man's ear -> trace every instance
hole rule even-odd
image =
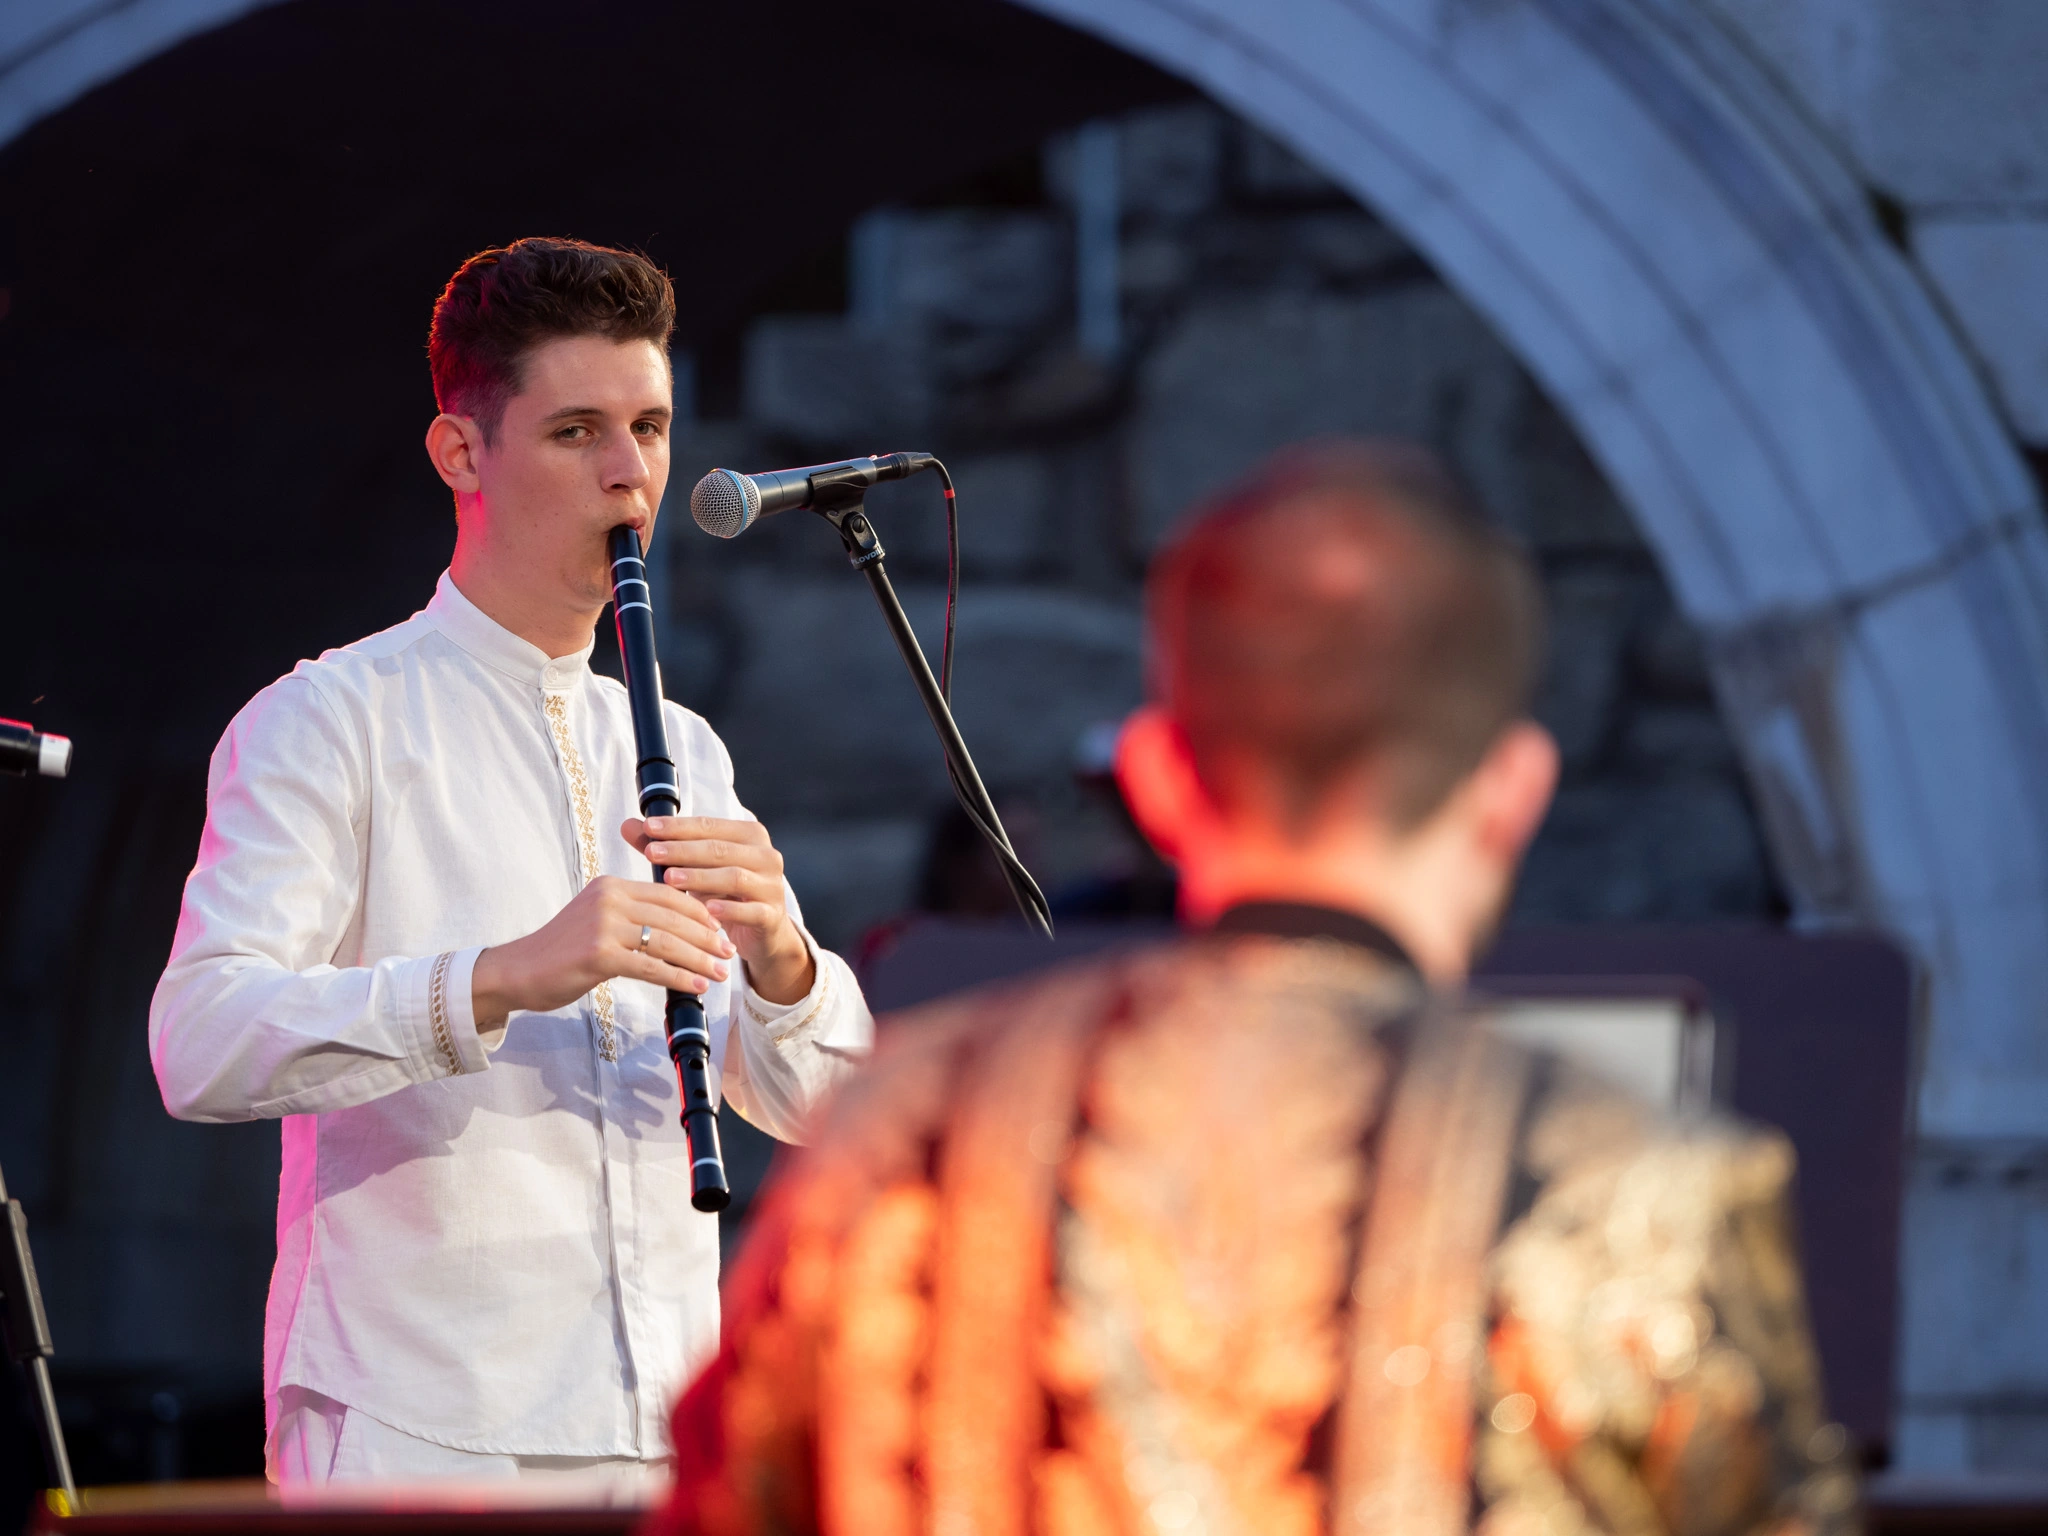
[[[1118,739],[1115,764],[1116,780],[1134,820],[1159,854],[1170,861],[1179,859],[1192,837],[1198,837],[1215,819],[1215,812],[1196,771],[1192,754],[1181,727],[1158,705],[1145,705],[1126,720]]]
[[[437,416],[427,430],[425,444],[430,460],[445,483],[459,494],[473,494],[481,488],[477,460],[482,448],[482,434],[474,420],[444,412]]]
[[[1478,839],[1484,851],[1510,869],[1519,862],[1546,815],[1558,782],[1561,758],[1555,738],[1541,725],[1528,719],[1509,726],[1488,752],[1474,776]]]

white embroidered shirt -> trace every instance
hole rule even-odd
[[[169,1111],[198,1121],[283,1120],[278,1250],[266,1321],[265,1394],[305,1386],[419,1438],[478,1452],[575,1456],[660,1456],[671,1400],[717,1344],[718,1219],[693,1211],[678,1084],[664,1044],[660,989],[621,979],[554,1013],[521,1013],[481,1034],[471,1014],[470,976],[479,951],[538,929],[596,872],[651,880],[650,866],[617,831],[637,811],[634,746],[624,689],[588,669],[588,652],[552,660],[469,604],[445,573],[430,606],[401,625],[305,664],[261,693],[231,722],[210,763],[207,824],[150,1020],[151,1057]],[[768,1004],[736,977],[705,995],[717,1089],[753,1122],[786,1141],[800,1139],[808,1109],[872,1042],[872,1022],[849,967],[813,943],[818,976],[810,995],[789,1008]],[[703,719],[669,703],[666,717],[686,814],[744,818],[724,746]]]

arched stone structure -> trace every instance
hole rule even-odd
[[[1879,227],[1864,189],[1768,69],[1702,7],[1673,0],[1022,0],[1178,73],[1293,145],[1400,229],[1502,333],[1569,416],[1659,551],[1682,603],[1704,632],[1783,867],[1806,921],[1876,923],[1905,938],[1924,969],[1929,1004],[1916,1123],[1923,1138],[2048,1140],[2048,801],[2033,786],[2048,773],[2048,535],[2032,480],[1951,326]],[[75,0],[0,27],[0,142],[79,92],[185,36],[273,0]],[[1944,1240],[1941,1213],[1925,1206],[1910,1227],[1937,1280],[1908,1287],[1907,1386],[1958,1401],[2040,1383],[1990,1332],[1945,1341],[1942,1295],[1997,1313],[1991,1262]],[[1957,1352],[1976,1362],[1957,1373],[1931,1362]]]
[[[1906,940],[1923,969],[1927,1005],[1915,1124],[1930,1154],[1907,1202],[1899,1466],[1953,1471],[2014,1454],[1982,1447],[2040,1433],[1995,1405],[2037,1397],[2047,1363],[2025,1257],[2033,1226],[1976,1183],[1958,1142],[2048,1140],[2048,799],[2033,789],[2048,771],[2048,528],[2024,463],[1956,334],[1880,228],[1867,194],[1772,76],[1699,6],[1639,0],[1026,0],[1179,73],[1297,148],[1400,229],[1498,330],[1554,395],[1658,550],[1680,600],[1703,632],[1780,861],[1806,922],[1878,924]]]
[[[2048,798],[2029,791],[2048,766],[2048,535],[2027,469],[1947,324],[1882,233],[1862,189],[1761,68],[1700,9],[1646,0],[1260,0],[1029,0],[1035,6],[1175,70],[1292,144],[1403,231],[1501,332],[1568,414],[1646,530],[1688,612],[1710,638],[1718,679],[1764,804],[1776,851],[1807,921],[1878,923],[1905,937],[1926,970],[1932,1004],[1918,1108],[1924,1136],[2048,1136]]]
[[[40,117],[55,111],[76,97],[192,35],[220,25],[277,0],[56,0],[52,3],[20,6],[0,15],[0,144],[7,142]]]
[[[1288,141],[1401,229],[1500,330],[1571,418],[1651,537],[1689,614],[1711,638],[1720,682],[1760,789],[1776,850],[1807,920],[1879,922],[1908,939],[1930,979],[1930,1024],[1918,1110],[1924,1136],[2048,1135],[2048,796],[2028,793],[2048,765],[2048,534],[2026,469],[1945,321],[1877,226],[1864,192],[1755,61],[1695,7],[1627,0],[1026,0],[1032,6],[1171,68]],[[0,140],[122,67],[270,0],[129,0],[48,13],[0,58]]]

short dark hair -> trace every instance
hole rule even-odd
[[[1285,451],[1194,515],[1153,564],[1147,593],[1151,688],[1185,732],[1205,788],[1225,806],[1241,806],[1247,794],[1278,795],[1288,825],[1301,828],[1339,772],[1366,765],[1379,812],[1399,829],[1419,824],[1472,772],[1501,733],[1528,708],[1541,648],[1541,600],[1531,564],[1516,545],[1485,519],[1443,464],[1413,445],[1336,440]]]
[[[434,306],[427,351],[439,409],[475,418],[488,442],[494,438],[507,404],[522,389],[524,357],[538,344],[564,336],[601,335],[617,341],[648,340],[665,352],[675,318],[673,288],[666,274],[641,254],[562,238],[529,238],[471,256],[453,275]]]

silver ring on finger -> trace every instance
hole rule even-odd
[[[637,948],[643,952],[647,951],[651,942],[654,932],[650,925],[643,925],[641,928]]]

